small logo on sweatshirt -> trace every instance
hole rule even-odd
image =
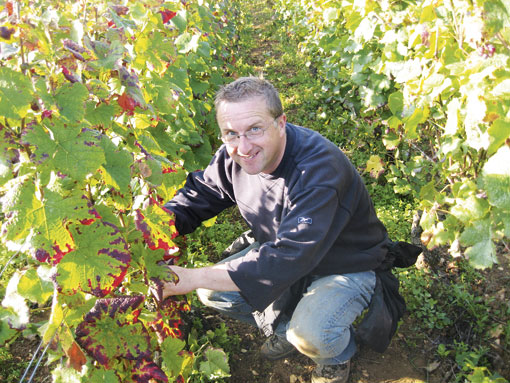
[[[312,223],[312,218],[306,217],[298,217],[298,224],[306,224],[311,225]]]

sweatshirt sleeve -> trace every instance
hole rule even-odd
[[[170,201],[165,204],[165,207],[174,213],[176,217],[176,226],[179,234],[187,234],[193,232],[202,222],[215,216],[225,209],[233,205],[235,202],[233,195],[231,180],[228,174],[230,163],[229,159],[226,153],[220,149],[220,150],[213,158],[207,168],[203,171],[198,171],[190,173],[187,178],[185,184]]]
[[[250,305],[259,311],[263,311],[266,307],[283,293],[285,289],[304,276],[308,274],[317,266],[333,244],[341,231],[351,218],[349,211],[340,205],[336,190],[329,187],[317,187],[307,190],[294,198],[292,202],[294,206],[281,222],[276,241],[262,244],[258,250],[252,250],[244,256],[227,263],[230,276]]]

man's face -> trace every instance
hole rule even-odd
[[[272,117],[268,110],[265,100],[261,96],[238,102],[221,102],[217,111],[217,118],[222,137],[240,135],[236,142],[226,143],[227,151],[234,161],[248,174],[271,173],[277,168],[282,159],[285,149],[286,139],[285,128],[286,118],[284,114],[276,119]],[[263,130],[263,135],[248,137],[244,134],[250,134]]]

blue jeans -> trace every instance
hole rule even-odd
[[[352,324],[356,319],[369,305],[376,283],[375,273],[371,271],[339,275],[319,276],[314,277],[311,284],[297,305],[290,319],[282,320],[275,331],[277,335],[284,337],[299,351],[313,360],[318,364],[329,365],[339,364],[350,359],[356,351],[356,346]],[[238,292],[232,291],[223,292],[204,289],[198,289],[197,294],[203,304],[216,310],[221,313],[249,324],[256,326],[255,320],[251,314],[253,309]],[[246,249],[227,258],[220,263],[243,256],[246,252],[259,245],[255,243]]]

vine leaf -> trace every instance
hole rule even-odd
[[[64,84],[59,90],[56,96],[56,100],[62,117],[72,123],[82,120],[85,114],[84,102],[88,98],[89,92],[85,85],[84,85],[79,82],[75,82],[71,84]],[[73,78],[73,81],[78,80]]]
[[[205,353],[206,361],[200,363],[200,371],[211,380],[223,377],[227,377],[230,376],[230,369],[227,361],[227,357],[224,351],[220,349],[209,348]]]
[[[132,371],[132,378],[134,382],[139,383],[150,383],[154,382],[154,380],[162,382],[168,382],[168,378],[162,370],[152,361],[145,359],[139,359],[136,363]]]
[[[87,363],[87,359],[84,353],[77,343],[73,342],[69,348],[69,349],[65,350],[65,352],[68,358],[68,364],[77,371],[81,371],[82,367]]]
[[[5,295],[1,303],[4,308],[9,309],[4,312],[0,311],[0,315],[2,316],[2,322],[6,322],[8,326],[12,329],[24,330],[29,322],[29,308],[24,298],[19,294],[17,290],[21,276],[21,272],[17,271],[13,275],[9,281],[6,288]]]
[[[37,125],[32,126],[24,132],[23,139],[24,143],[35,146],[34,155],[34,160],[39,163],[46,165],[48,168],[69,176],[76,180],[83,180],[88,174],[95,173],[101,165],[105,164],[105,156],[103,151],[98,142],[98,139],[95,132],[73,125],[66,125],[59,119],[44,119],[45,126]]]
[[[150,355],[150,339],[147,331],[142,322],[137,319],[140,312],[139,306],[144,300],[144,295],[139,296],[123,297],[99,299],[91,310],[84,316],[84,321],[76,327],[76,341],[88,354],[107,369],[113,366],[114,359],[122,359],[135,360],[148,359]]]
[[[119,383],[120,381],[119,379],[113,370],[107,370],[103,368],[101,367],[103,366],[99,366],[95,368],[94,368],[91,373],[89,382],[92,383]]]
[[[178,354],[183,350],[185,345],[184,341],[179,339],[168,337],[163,341],[162,346],[162,357],[164,364],[163,369],[168,376],[177,376],[182,372],[183,368],[186,358]]]
[[[173,213],[161,205],[156,200],[149,198],[148,205],[145,209],[137,209],[135,212],[135,220],[136,228],[143,233],[144,240],[150,249],[154,250],[161,249],[165,249],[165,260],[171,258],[173,253],[179,249],[172,240],[178,236]]]
[[[370,173],[370,176],[377,179],[378,177],[384,173],[384,165],[383,161],[380,157],[376,155],[372,155],[366,164],[366,171]]]
[[[102,136],[100,143],[101,148],[104,150],[105,159],[105,163],[100,171],[106,184],[107,185],[115,189],[122,194],[129,194],[129,184],[131,180],[131,177],[129,164],[133,163],[133,156],[125,150],[119,149],[105,136]]]
[[[28,175],[12,180],[9,184],[8,192],[1,200],[3,212],[7,216],[2,226],[1,234],[4,239],[20,245],[25,244],[29,246],[35,258],[42,262],[53,260],[55,264],[63,254],[74,247],[74,239],[64,225],[66,220],[91,218],[91,214],[86,199],[81,195],[71,195],[65,198],[57,193],[45,188],[42,193],[38,190],[32,177]]]
[[[19,282],[18,289],[18,293],[22,296],[38,303],[42,305],[52,296],[54,290],[53,285],[50,281],[42,279],[39,275],[39,272],[44,273],[48,273],[49,270],[43,264],[36,269],[35,268],[29,269],[24,273]]]
[[[11,310],[9,310],[0,306],[0,345],[4,344],[15,336],[18,332],[16,329],[12,328],[8,321],[13,318],[14,315]]]
[[[187,302],[178,300],[174,297],[169,297],[162,302],[158,311],[156,317],[153,321],[148,322],[148,325],[157,333],[160,340],[173,339],[182,338],[182,332],[180,326],[182,325],[181,312],[189,312],[190,308],[189,304]],[[161,301],[161,297],[157,298]]]
[[[506,146],[502,146],[487,162],[484,166],[482,177],[485,189],[487,192],[488,199],[490,204],[499,208],[505,211],[510,211],[510,147]]]
[[[162,168],[163,178],[162,183],[157,189],[158,197],[163,201],[168,201],[173,198],[177,191],[180,186],[185,181],[187,173],[185,172],[183,168],[175,164],[171,165],[162,163]]]
[[[4,67],[0,68],[0,115],[10,119],[19,119],[25,117],[33,98],[30,91],[33,88],[29,78],[21,73],[16,72],[11,69]]]
[[[90,293],[99,297],[104,297],[120,284],[126,273],[131,260],[131,256],[125,241],[117,227],[100,219],[89,225],[71,225],[70,230],[71,234],[75,240],[75,249],[64,257],[57,267],[57,274],[56,281],[62,293],[67,294],[72,294],[78,290]]]
[[[491,238],[491,228],[489,220],[479,220],[475,221],[469,226],[467,226],[459,238],[462,245],[469,246],[465,253],[469,260],[470,264],[477,268],[482,269],[488,267],[497,262],[496,251],[495,245]]]

